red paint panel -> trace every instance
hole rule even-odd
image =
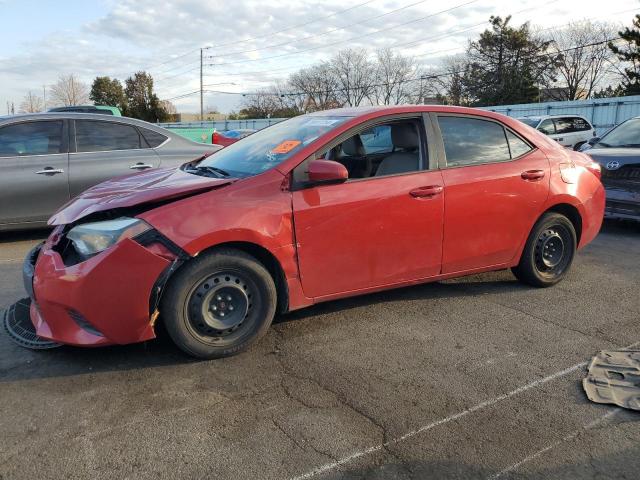
[[[306,296],[316,297],[381,285],[430,277],[440,273],[443,210],[444,200],[442,193],[422,198],[411,195],[413,190],[433,185],[443,185],[440,171],[432,171],[349,182],[344,184],[315,187],[294,192],[293,197],[295,225],[302,284]]]
[[[150,252],[132,240],[125,239],[113,247],[80,264],[65,267],[59,254],[45,246],[36,263],[34,282],[34,290],[39,312],[32,311],[32,319],[39,335],[63,343],[82,345],[126,344],[155,338],[149,316],[149,301],[152,287],[159,275],[170,264],[167,260]],[[93,335],[79,327],[69,314],[69,309],[78,312],[93,326],[103,333],[104,337]]]
[[[544,153],[538,150],[514,161],[446,169],[442,171],[445,187],[445,201],[443,263],[442,274],[510,263],[515,256],[521,243],[528,235],[533,224],[542,212],[549,193],[549,162]],[[545,174],[542,178],[531,180],[522,177],[522,172],[543,170]]]

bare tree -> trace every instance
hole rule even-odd
[[[81,105],[89,103],[89,90],[86,84],[82,83],[74,74],[60,76],[57,82],[51,88],[51,102],[56,105],[69,106]]]
[[[616,29],[609,24],[583,21],[575,23],[571,23],[566,27],[553,31],[550,36],[553,42],[553,47],[559,54],[556,61],[557,77],[559,88],[551,91],[553,98],[559,100],[573,100],[591,97],[596,89],[611,71],[611,65],[614,55],[607,43],[612,38],[616,36]]]
[[[327,109],[342,106],[336,97],[336,92],[340,87],[338,80],[335,77],[328,63],[323,63],[302,69],[290,76],[288,82],[291,89],[296,94],[294,98],[298,109],[304,112],[308,112]]]
[[[338,52],[329,62],[329,67],[338,82],[338,88],[336,91],[336,97],[341,104],[351,106],[359,106],[366,99],[371,97],[375,83],[376,73],[376,65],[368,59],[367,51],[364,49],[347,49]]]
[[[470,105],[470,101],[465,92],[463,80],[467,66],[467,57],[463,54],[448,57],[444,59],[440,67],[435,73],[430,76],[433,90],[437,91],[436,96],[441,97],[444,104],[466,106]]]
[[[417,70],[415,60],[411,57],[406,57],[387,48],[378,51],[376,57],[374,83],[370,98],[372,103],[386,105],[395,105],[410,102],[415,95],[414,81]]]
[[[43,111],[45,108],[43,99],[29,91],[24,97],[20,105],[19,113],[34,113]]]
[[[167,114],[172,115],[176,115],[178,112],[176,107],[171,101],[167,100],[161,100],[160,102],[160,106]],[[207,107],[207,112],[212,112],[211,107]]]

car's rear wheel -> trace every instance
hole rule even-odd
[[[163,296],[161,304],[161,315],[168,333],[177,346],[187,353],[199,358],[217,358],[232,355],[240,352],[266,333],[276,312],[277,293],[273,279],[264,266],[253,257],[241,251],[233,249],[221,249],[192,259],[174,275]]]
[[[516,277],[523,282],[538,287],[546,287],[554,285],[564,278],[571,267],[577,246],[577,239],[575,229],[570,220],[561,214],[551,212],[543,215],[534,226],[529,236],[520,261],[512,270]]]

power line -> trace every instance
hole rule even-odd
[[[207,64],[207,66],[219,66],[262,61],[296,55],[307,52],[326,48],[349,42],[374,35],[404,26],[409,24],[414,23],[445,13],[449,12],[476,2],[479,0],[471,0],[466,2],[429,15],[408,21],[394,26],[376,30],[368,33],[356,36],[343,40],[297,51],[258,59],[246,59],[232,62],[228,62],[213,64]]]
[[[376,0],[369,0],[356,5],[333,13],[325,16],[315,18],[314,20],[294,25],[266,34],[232,42],[205,47],[207,49],[211,49],[234,45],[260,39],[269,38],[286,31],[316,23],[319,21],[344,13],[374,2]]]
[[[435,79],[458,74],[463,74],[464,70],[423,75],[405,80],[401,82],[386,82],[368,85],[361,87],[350,87],[336,88],[328,90],[320,90],[308,92],[288,92],[274,93],[273,95],[282,97],[289,96],[297,96],[313,94],[319,94],[331,92],[341,92],[354,91],[379,87],[397,85],[403,83],[407,83]],[[580,45],[561,50],[557,50],[552,52],[547,52],[535,55],[536,57],[540,57],[556,55],[579,49],[619,40],[621,37],[614,37],[604,40]],[[236,92],[213,90],[205,90],[205,92],[229,95],[237,95],[248,96],[263,95],[265,92]],[[196,90],[167,100],[173,100],[187,97],[200,92],[200,90]]]
[[[345,30],[352,27],[354,25],[358,25],[390,15],[394,14],[420,4],[424,3],[429,0],[420,0],[414,3],[395,9],[391,10],[385,13],[376,15],[360,21],[351,23],[350,25],[340,27],[336,27],[325,32],[320,33],[307,36],[281,43],[245,50],[232,52],[210,56],[205,58],[217,58],[260,51],[273,48],[294,44],[313,38],[321,37],[340,30]]]

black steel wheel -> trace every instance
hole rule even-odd
[[[178,347],[191,355],[201,358],[216,358],[235,354],[245,349],[254,341],[266,332],[275,314],[277,294],[273,279],[265,267],[254,258],[244,252],[230,249],[224,249],[204,255],[192,260],[179,270],[171,280],[161,301],[161,316],[169,334]]]
[[[574,226],[568,218],[558,213],[547,213],[541,217],[532,230],[519,263],[512,271],[518,279],[533,286],[546,287],[553,285],[561,280],[567,273],[573,261],[577,245],[577,240]]]

